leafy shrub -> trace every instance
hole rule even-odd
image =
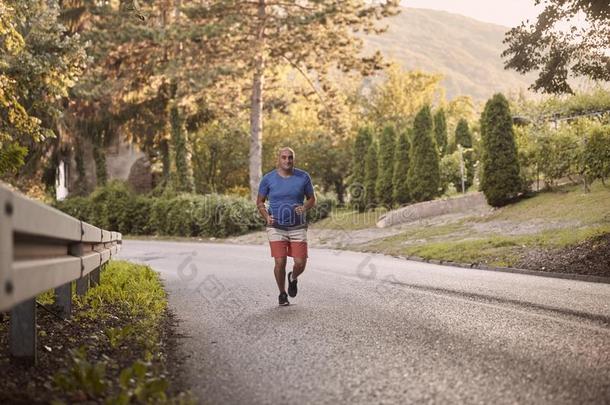
[[[456,190],[461,190],[461,175],[459,151],[458,151],[448,154],[442,157],[440,163],[440,182],[442,191],[446,192],[451,184],[454,186]]]
[[[184,236],[206,236],[223,237],[240,234],[262,228],[263,222],[254,204],[248,198],[213,194],[203,195],[186,193],[178,194],[172,193],[162,194],[158,197],[147,197],[132,193],[124,182],[113,181],[107,185],[99,188],[88,197],[76,197],[55,203],[56,207],[70,215],[104,229],[118,231],[124,234],[144,235],[149,234]],[[322,211],[316,216],[329,214]]]
[[[83,197],[71,197],[62,201],[58,201],[54,203],[54,207],[65,213],[78,219],[86,222],[90,222],[91,210],[91,203],[89,198]]]
[[[157,199],[152,205],[152,212],[148,229],[159,234],[185,236],[208,236],[221,237],[242,234],[250,230],[261,229],[262,221],[254,204],[245,198],[213,194],[205,195],[183,194],[171,199]]]
[[[583,158],[585,166],[585,175],[592,181],[599,178],[604,183],[606,178],[610,177],[610,125],[605,125],[593,129],[587,139],[585,145]]]
[[[155,198],[151,206],[151,213],[148,226],[150,232],[158,234],[167,235],[169,234],[168,214],[171,207],[171,203],[172,199],[160,198]]]
[[[152,207],[155,199],[143,196],[136,196],[127,202],[126,213],[123,220],[123,226],[126,233],[137,235],[145,235],[151,233],[150,222],[152,211]]]
[[[564,133],[549,134],[539,138],[537,147],[537,160],[540,173],[544,175],[545,183],[549,186],[554,185],[556,181],[564,177],[574,175],[578,172],[577,166],[579,158],[579,143],[577,138],[574,134],[563,132]]]
[[[315,222],[327,218],[336,207],[338,203],[337,199],[334,196],[321,194],[317,196],[317,200],[316,204],[312,209],[307,212],[307,222]]]
[[[114,180],[102,187],[98,187],[89,197],[91,204],[91,214],[89,218],[94,225],[104,229],[116,231],[123,233],[129,233],[127,213],[130,200],[135,198],[134,193],[130,190],[125,182]]]
[[[222,237],[232,235],[242,234],[248,231],[262,228],[263,222],[259,215],[255,205],[247,199],[216,195],[205,196],[212,199],[206,205],[208,211],[205,216],[209,219],[203,230],[204,234],[208,234],[212,236]]]

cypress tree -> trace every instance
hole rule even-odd
[[[393,128],[389,126],[386,126],[383,131],[380,139],[378,169],[378,176],[376,184],[376,190],[377,202],[387,207],[391,206],[393,202],[393,186],[392,182],[393,178],[394,163],[394,159],[396,144],[395,133]]]
[[[395,162],[393,176],[393,199],[396,204],[401,205],[409,202],[409,192],[407,180],[407,175],[409,167],[409,153],[410,145],[406,131],[399,134],[395,156]]]
[[[472,137],[466,119],[460,119],[457,125],[455,133],[455,141],[456,145],[461,145],[462,147],[471,150],[464,150],[462,155],[464,162],[466,173],[466,179],[465,184],[466,188],[470,187],[473,183],[474,177],[474,154],[472,150]],[[461,186],[457,188],[460,189]]]
[[[482,159],[481,188],[489,204],[493,206],[501,206],[506,204],[517,195],[521,186],[519,175],[520,171],[510,112],[508,102],[502,94],[498,93],[488,100],[481,117]]]
[[[445,155],[447,151],[447,145],[448,141],[446,119],[444,109],[440,108],[434,116],[434,130],[435,138],[439,152],[439,154],[441,157]]]
[[[472,137],[466,120],[462,118],[458,122],[455,133],[455,143],[461,145],[465,148],[472,148]]]
[[[415,118],[414,123],[413,136],[410,153],[410,164],[408,174],[408,185],[411,199],[416,202],[430,200],[439,195],[440,177],[439,158],[437,150],[436,142],[433,136],[432,116],[431,115],[430,108],[427,104],[418,113]]]
[[[369,146],[365,162],[365,171],[364,194],[364,200],[366,208],[370,208],[375,206],[377,202],[376,193],[376,185],[378,165],[378,152],[376,143],[373,141]]]
[[[369,147],[372,142],[372,135],[370,127],[362,127],[359,131],[355,139],[352,159],[352,174],[350,180],[349,193],[350,191],[350,201],[352,206],[361,212],[364,211],[366,204],[364,194],[365,172],[365,163],[368,150]]]

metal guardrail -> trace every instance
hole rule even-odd
[[[100,271],[102,266],[118,253],[122,242],[121,233],[107,231],[90,225],[53,208],[30,199],[0,184],[0,312],[11,311],[10,342],[11,354],[15,357],[36,361],[36,301],[36,295],[55,288],[55,307],[62,318],[70,318],[72,304],[72,282],[76,280],[76,293],[84,296],[90,284],[99,284]]]

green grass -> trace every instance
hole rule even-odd
[[[361,213],[356,210],[352,210],[347,208],[340,208],[333,211],[330,216],[311,225],[311,229],[329,229],[356,230],[374,227],[381,216],[388,211],[385,209],[378,209]]]
[[[367,245],[366,250],[375,252],[406,256],[416,256],[428,259],[439,259],[462,263],[486,263],[498,266],[514,266],[521,252],[526,249],[535,247],[544,248],[557,248],[575,244],[586,239],[610,232],[610,225],[574,230],[569,229],[548,231],[533,235],[517,236],[501,236],[497,235],[480,238],[465,239],[453,241],[434,242],[409,245],[404,244],[405,240],[398,237],[389,238]]]
[[[178,396],[173,398],[168,395],[169,383],[165,377],[165,354],[162,347],[162,324],[167,308],[167,297],[158,274],[149,267],[124,261],[110,261],[101,273],[100,285],[88,290],[85,296],[73,296],[74,304],[72,324],[96,334],[93,346],[75,340],[76,347],[69,349],[64,361],[65,367],[53,375],[54,392],[61,392],[64,398],[83,396],[96,402],[117,403],[193,403],[189,397]],[[37,297],[45,302],[49,301],[49,292]]]
[[[464,221],[456,221],[458,222],[440,225],[419,225],[409,230],[405,233],[412,240],[417,240],[426,239],[426,240],[444,237],[463,237],[470,234],[470,228],[466,225]]]
[[[584,225],[593,225],[603,223],[610,223],[610,185],[605,186],[599,181],[592,184],[590,193],[583,193],[583,187],[573,185],[565,186],[555,191],[543,192],[531,198],[524,199],[518,203],[507,206],[496,211],[491,215],[481,221],[502,220],[518,221],[539,220],[565,220],[578,221]]]
[[[452,223],[417,225],[403,233],[371,242],[361,247],[362,250],[405,256],[416,256],[425,258],[466,263],[486,263],[497,266],[512,266],[516,264],[521,254],[531,248],[560,248],[576,244],[585,240],[610,232],[610,188],[597,182],[592,185],[590,193],[584,194],[581,187],[569,186],[553,192],[544,192],[511,205],[492,211],[489,215],[468,217]],[[502,225],[497,222],[507,223],[516,227],[523,226],[526,230],[518,234],[503,234]],[[545,225],[547,223],[558,227],[549,229],[539,225],[532,227],[532,231],[528,233],[527,226],[533,223]],[[481,227],[488,222],[489,227]]]

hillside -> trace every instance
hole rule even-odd
[[[386,20],[389,28],[387,32],[381,35],[365,37],[365,49],[367,53],[378,49],[389,59],[398,61],[405,69],[416,69],[444,74],[445,78],[443,82],[448,99],[461,95],[469,95],[479,101],[485,100],[498,91],[507,92],[511,90],[527,89],[534,76],[523,76],[513,71],[504,70],[500,55],[504,47],[502,43],[505,33],[509,28],[442,11],[412,8],[404,8],[399,15]]]

